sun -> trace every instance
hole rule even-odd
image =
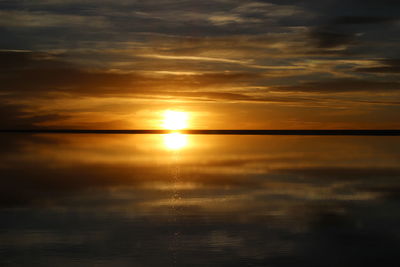
[[[186,128],[187,128],[188,123],[188,114],[185,112],[180,111],[166,110],[164,113],[163,127],[168,130],[180,130]]]

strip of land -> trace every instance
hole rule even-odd
[[[178,131],[164,130],[96,130],[74,129],[9,129],[7,130],[0,130],[0,133],[24,133],[37,134],[41,133],[48,134],[168,134],[173,133],[190,134],[213,135],[316,135],[361,136],[400,136],[400,130],[354,130],[350,129],[332,130],[182,130]]]

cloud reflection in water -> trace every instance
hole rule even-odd
[[[2,138],[3,148],[0,154],[0,213],[0,262],[2,266],[10,266],[10,262],[21,265],[28,262],[51,266],[87,265],[97,261],[99,266],[128,266],[134,264],[149,266],[240,266],[244,264],[259,266],[318,266],[338,265],[343,266],[367,265],[379,261],[384,265],[397,257],[400,216],[398,212],[400,181],[400,140],[396,137],[320,137],[246,136],[122,135],[57,135],[13,136],[7,135]],[[184,136],[187,146],[175,145],[181,143]],[[172,143],[177,150],[167,148]]]

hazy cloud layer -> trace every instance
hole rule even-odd
[[[178,98],[185,101],[210,101],[222,103],[238,101],[308,105],[335,105],[342,100],[342,93],[348,93],[346,103],[361,103],[372,106],[398,103],[399,43],[398,34],[400,29],[399,14],[400,6],[397,1],[341,1],[255,1],[215,0],[206,2],[167,0],[136,1],[132,0],[110,1],[53,1],[0,1],[0,92],[9,103],[26,102],[33,98],[42,99],[65,97],[125,97],[129,95],[132,99],[159,99]],[[321,101],[321,94],[327,93],[331,96]],[[359,97],[359,92],[367,92],[367,97]]]

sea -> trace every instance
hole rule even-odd
[[[399,261],[400,239],[400,136],[314,136],[244,135],[126,134],[20,134],[2,133],[0,137],[0,266],[41,266],[45,267],[86,266],[277,266],[313,267],[318,266],[390,266]]]

